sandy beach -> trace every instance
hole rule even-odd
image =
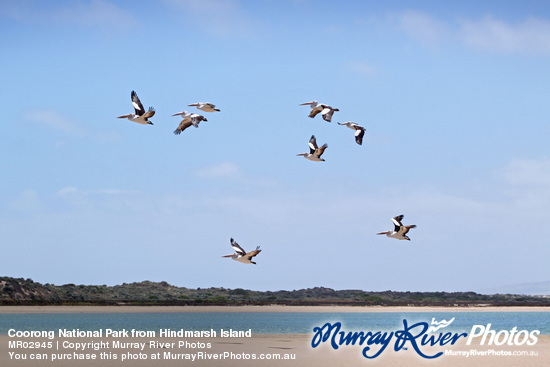
[[[366,359],[361,354],[364,346],[355,345],[341,346],[337,351],[326,343],[312,349],[311,343],[313,335],[253,335],[249,337],[222,338],[219,334],[215,337],[172,338],[149,337],[133,338],[93,337],[75,338],[55,336],[52,340],[45,338],[18,338],[0,335],[0,366],[44,366],[45,360],[31,360],[31,354],[47,354],[47,364],[58,366],[84,367],[99,366],[176,366],[186,365],[207,366],[354,366],[362,365],[390,366],[500,366],[550,366],[550,335],[539,336],[536,345],[513,346],[509,345],[493,346],[475,344],[467,345],[464,338],[454,345],[424,347],[427,354],[444,353],[441,357],[431,360],[422,358],[411,348],[394,351],[393,343],[376,359]],[[470,311],[505,312],[550,312],[549,308],[528,307],[498,308],[492,307],[472,308],[406,307],[287,307],[283,306],[205,307],[75,307],[43,306],[30,307],[10,306],[0,308],[0,313],[60,313],[173,312],[380,312],[466,312]],[[48,349],[10,348],[9,343],[15,340],[52,342],[52,348]],[[78,351],[70,343],[109,343],[107,347],[95,350],[90,344],[86,350]],[[74,360],[74,353],[95,355],[95,360]],[[126,347],[121,343],[131,343],[127,346],[143,344],[143,348]],[[15,359],[17,353],[26,355],[26,359]],[[56,354],[58,358],[71,358],[52,361],[52,354]],[[448,352],[471,352],[468,356]],[[112,344],[115,340],[123,346]],[[169,359],[173,357],[190,359]],[[123,356],[130,359],[122,360]]]

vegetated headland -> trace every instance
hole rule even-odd
[[[162,305],[193,306],[223,305],[232,306],[246,305],[335,306],[437,306],[458,307],[481,306],[550,306],[550,297],[507,294],[484,295],[473,292],[404,292],[388,291],[376,292],[357,290],[337,290],[321,287],[296,290],[262,291],[247,290],[240,288],[233,289],[219,288],[202,288],[192,289],[174,286],[166,282],[156,282],[146,281],[112,286],[102,285],[83,285],[67,284],[63,285],[41,284],[29,279],[6,277],[0,277],[0,305],[129,305],[158,306]]]

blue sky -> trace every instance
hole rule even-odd
[[[448,291],[478,290],[510,284],[548,281],[549,243],[545,227],[550,201],[549,117],[550,3],[541,1],[463,1],[452,4],[433,1],[191,1],[1,1],[0,16],[3,123],[0,193],[1,274],[47,283],[116,284],[145,280],[164,281],[183,287],[218,287],[275,290],[323,286],[338,289]],[[214,102],[222,112],[208,114],[198,129],[190,128],[177,137],[172,132],[181,120],[171,115],[198,101]],[[115,118],[131,112],[130,91],[135,90],[145,107],[154,106],[153,127]],[[229,238],[234,237],[247,251],[262,246],[254,267],[219,257],[231,253]],[[419,226],[410,232],[411,242],[374,235],[392,228],[391,217],[404,213],[404,223]],[[315,99],[338,108],[331,123],[306,117],[311,109],[298,104]],[[328,145],[323,162],[311,162],[295,155],[306,151],[311,134]],[[353,132],[335,122],[355,121],[367,129],[362,147],[354,144]]]

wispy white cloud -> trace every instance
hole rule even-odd
[[[61,189],[56,192],[55,196],[61,197],[79,193],[78,189],[75,187],[69,186],[67,186]]]
[[[371,78],[375,76],[376,74],[376,69],[372,66],[365,63],[361,61],[350,61],[346,63],[345,67],[349,70],[355,73]]]
[[[199,27],[217,36],[233,35],[237,34],[242,35],[250,35],[250,29],[255,27],[259,24],[251,15],[247,14],[241,2],[236,0],[165,0],[164,3],[182,13],[182,22],[186,22],[190,23],[195,27]]]
[[[79,195],[83,196],[98,195],[120,195],[135,194],[140,192],[136,190],[125,190],[108,188],[106,189],[85,190],[81,190],[75,187],[71,186],[67,186],[55,192],[55,196],[60,197],[71,195]]]
[[[390,22],[412,39],[425,46],[433,46],[449,40],[461,42],[465,46],[485,51],[509,53],[522,53],[535,55],[540,54],[550,54],[550,20],[530,16],[518,22],[512,23],[497,19],[491,16],[487,16],[479,20],[465,19],[444,21],[424,12],[413,10],[409,10],[389,16]]]
[[[106,189],[89,189],[85,190],[72,186],[66,186],[54,193],[54,202],[68,204],[72,207],[77,207],[83,209],[94,211],[92,208],[100,208],[119,211],[119,210],[128,211],[135,210],[136,206],[134,203],[136,196],[142,193],[136,190],[125,190],[108,188]]]
[[[55,110],[42,110],[36,109],[34,110],[26,111],[23,115],[23,120],[34,122],[55,130],[61,131],[68,134],[78,136],[85,136],[85,129],[79,121],[68,117]]]
[[[73,24],[85,27],[96,28],[100,28],[105,31],[110,29],[119,30],[129,30],[134,24],[139,24],[129,12],[122,9],[110,2],[102,0],[93,0],[89,2],[70,2],[67,6],[58,8],[54,14],[54,19],[61,23]]]
[[[513,218],[509,228],[522,225],[526,228],[546,216],[550,205],[550,159],[545,157],[538,159],[522,159],[514,158],[505,166],[495,171],[495,176],[501,181],[494,189],[501,193],[506,204],[497,215],[502,216],[504,212],[508,217]]]
[[[35,24],[52,24],[72,25],[89,28],[99,29],[107,33],[114,31],[125,31],[130,29],[138,23],[134,17],[130,13],[111,2],[105,0],[77,1],[72,1],[61,4],[49,2],[44,2],[28,0],[12,1],[0,1],[0,6],[2,10],[0,17],[7,18],[23,22],[31,22]]]
[[[89,137],[104,142],[120,141],[120,137],[118,133],[111,131],[95,131],[91,129],[82,121],[63,114],[56,110],[33,109],[23,112],[22,119],[25,121],[41,125],[50,129],[62,132],[68,135],[76,137]],[[57,144],[63,144],[58,142]]]
[[[401,13],[390,16],[390,19],[396,23],[399,29],[406,33],[411,38],[424,45],[430,46],[435,45],[443,40],[449,32],[447,24],[428,14],[423,12],[412,10],[408,10]]]
[[[523,185],[525,186],[529,185],[536,186],[547,186],[550,188],[550,158],[534,159],[520,159],[514,158],[501,172],[502,177],[510,184],[517,186]]]
[[[242,175],[240,168],[234,163],[230,162],[222,162],[217,164],[208,166],[199,169],[194,172],[195,176],[200,178],[217,179],[239,179]]]
[[[13,196],[9,202],[8,207],[11,211],[18,213],[35,214],[44,210],[44,205],[37,191],[28,189],[22,191],[18,194]]]
[[[540,54],[550,54],[550,21],[533,17],[529,17],[521,22],[513,24],[488,16],[478,21],[465,20],[461,21],[460,36],[464,44],[478,49],[496,52]]]

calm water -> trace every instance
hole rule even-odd
[[[344,330],[387,331],[403,329],[403,318],[410,324],[422,321],[430,323],[434,317],[436,321],[456,319],[446,330],[456,332],[469,332],[473,325],[492,323],[491,330],[509,330],[516,326],[520,330],[540,330],[541,334],[550,335],[550,312],[427,312],[425,313],[126,313],[109,313],[99,314],[95,313],[37,314],[0,314],[0,334],[6,334],[9,329],[26,330],[48,330],[67,329],[96,330],[109,328],[115,330],[126,329],[147,330],[172,329],[199,330],[222,329],[245,330],[252,329],[253,334],[310,334],[315,326],[321,327],[326,322],[341,322]]]

